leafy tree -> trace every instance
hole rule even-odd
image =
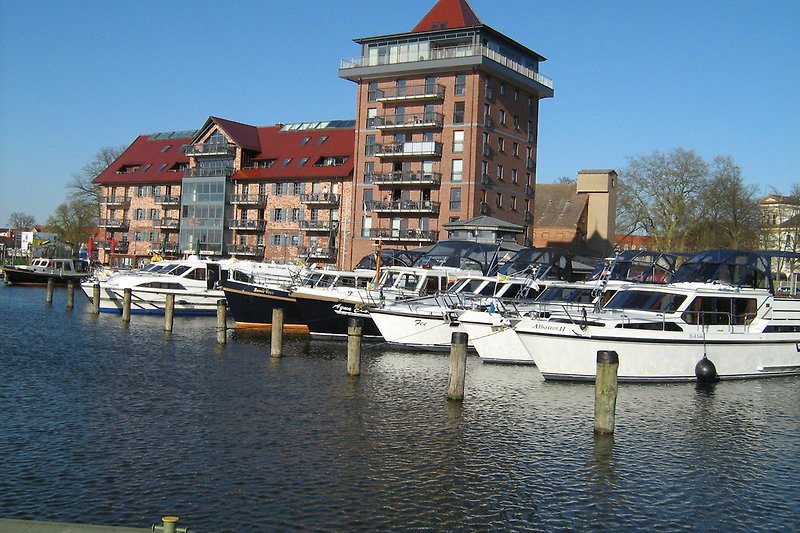
[[[35,224],[35,218],[31,215],[21,212],[13,212],[9,217],[8,223],[11,228],[16,230],[31,229]]]
[[[554,183],[559,184],[576,184],[576,177],[562,176],[558,178],[557,178]]]
[[[92,202],[97,206],[97,214],[99,214],[100,190],[98,186],[92,182],[98,175],[112,164],[124,151],[125,147],[121,146],[113,147],[102,147],[95,155],[93,160],[88,163],[78,172],[72,174],[71,180],[66,187],[70,190],[69,197],[72,200],[84,200]]]
[[[618,222],[620,230],[630,233],[645,232],[654,238],[657,249],[668,251],[682,251],[687,249],[687,232],[697,219],[701,205],[700,198],[708,183],[708,164],[693,151],[677,148],[666,154],[656,150],[652,154],[629,158],[629,165],[620,171]]]
[[[48,218],[47,225],[49,231],[58,235],[61,241],[71,244],[73,248],[73,254],[77,253],[79,244],[87,240],[93,235],[96,223],[97,207],[94,202],[84,199],[73,199],[67,203],[63,203],[56,208],[55,213]]]

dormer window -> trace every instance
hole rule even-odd
[[[166,145],[162,148],[161,153],[165,153],[170,149],[172,145]]]
[[[280,165],[281,168],[288,166],[291,161],[292,158],[287,158],[283,160]]]
[[[300,144],[301,146],[305,146],[311,139],[311,137],[305,137],[301,140]]]
[[[328,138],[328,136],[322,135],[318,140],[316,144],[318,145],[322,145]]]

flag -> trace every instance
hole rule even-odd
[[[509,278],[509,276],[507,275],[503,275],[499,273],[497,275],[497,281],[500,282],[504,282],[508,280]]]
[[[534,278],[530,278],[526,281],[525,286],[530,289],[535,289],[533,290],[538,291],[540,287],[536,280]]]

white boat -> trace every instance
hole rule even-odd
[[[690,381],[711,377],[721,379],[747,379],[800,374],[800,299],[792,295],[776,295],[767,253],[715,250],[697,254],[681,266],[669,285],[628,285],[619,289],[601,311],[572,316],[556,312],[545,318],[523,317],[513,328],[545,379],[572,380],[594,380],[598,350],[616,351],[619,358],[618,377],[619,381]]]
[[[459,318],[466,312],[478,310],[492,313],[496,308],[513,309],[527,301],[532,301],[540,288],[539,284],[548,279],[568,277],[570,260],[561,250],[556,253],[553,249],[527,249],[522,260],[509,262],[506,269],[501,267],[496,275],[487,276],[480,273],[462,273],[454,284],[444,292],[430,297],[405,301],[370,309],[370,315],[375,322],[386,342],[396,345],[419,349],[441,351],[450,349],[453,332],[465,331]],[[513,272],[512,267],[518,268],[521,272]]]
[[[468,310],[460,316],[459,320],[464,331],[468,334],[469,342],[484,362],[534,365],[534,360],[513,329],[523,317],[545,318],[554,312],[568,316],[581,317],[584,311],[599,310],[618,289],[633,282],[642,283],[662,283],[668,281],[674,273],[678,255],[634,250],[621,252],[599,264],[584,282],[543,281],[543,287],[533,302],[509,306],[500,300],[494,310]]]
[[[104,280],[90,279],[83,282],[80,287],[91,301],[94,296],[94,287],[99,284],[100,292],[99,312],[121,313],[123,309],[125,289],[131,289],[131,314],[164,314],[168,294],[174,295],[174,315],[216,315],[218,301],[226,297],[219,286],[220,280],[227,278],[229,269],[235,264],[241,269],[245,268],[265,274],[288,278],[300,268],[289,265],[280,265],[252,262],[242,262],[231,259],[221,260],[206,259],[194,256],[181,260],[166,260],[151,263],[140,269],[114,273]]]

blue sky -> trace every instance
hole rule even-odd
[[[5,226],[12,211],[31,214],[42,224],[67,197],[66,183],[104,146],[128,146],[138,134],[198,128],[212,115],[260,126],[284,122],[355,118],[355,84],[337,77],[340,59],[358,56],[358,47],[351,39],[409,31],[429,11],[435,0],[406,0],[390,3],[361,0],[243,1],[223,3],[201,0],[32,1],[0,0],[0,226]],[[742,169],[746,182],[758,186],[762,193],[787,192],[800,180],[800,5],[797,0],[744,1],[740,0],[611,0],[597,1],[469,0],[481,21],[547,57],[540,71],[555,81],[555,97],[540,103],[538,182],[548,183],[586,168],[623,168],[630,157],[681,148],[692,149],[709,161],[716,155],[731,156]]]

